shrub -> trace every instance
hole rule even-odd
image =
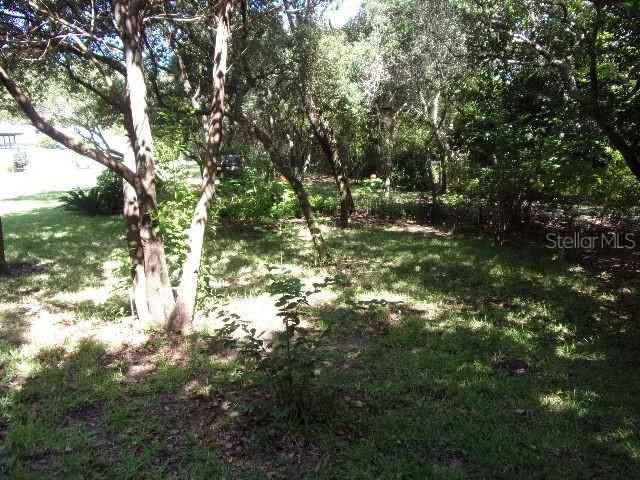
[[[49,149],[53,149],[58,148],[58,143],[54,140],[48,136],[44,135],[38,143],[41,148]]]
[[[339,199],[335,196],[328,197],[321,195],[310,195],[309,198],[311,204],[315,212],[322,215],[331,216],[335,215],[339,210]]]
[[[61,196],[60,199],[64,204],[65,208],[85,214],[94,216],[101,215],[112,215],[122,211],[124,200],[122,179],[117,175],[109,170],[104,170],[97,178],[96,185],[89,189],[74,189]]]
[[[281,182],[265,173],[253,168],[247,168],[243,174],[236,178],[222,180],[218,187],[218,200],[215,208],[221,218],[240,220],[274,221],[299,217],[301,213],[296,196],[290,187],[286,182]]]
[[[223,329],[227,335],[240,327],[247,335],[237,343],[245,365],[263,376],[263,380],[274,388],[281,407],[275,414],[288,420],[304,420],[310,414],[310,403],[309,392],[322,360],[320,349],[323,336],[316,336],[309,330],[301,326],[305,307],[309,305],[308,300],[310,296],[339,281],[338,277],[328,277],[321,283],[314,283],[311,289],[306,288],[300,279],[291,275],[288,271],[268,275],[272,281],[270,288],[271,294],[278,297],[275,305],[278,309],[278,316],[282,318],[284,330],[276,334],[268,342],[261,338],[262,334],[245,324],[240,322],[236,314],[228,318],[228,326]]]
[[[28,158],[26,154],[23,150],[19,150],[14,156],[13,161],[12,170],[16,172],[22,172],[27,166],[29,162]]]
[[[163,181],[158,208],[158,231],[162,234],[167,258],[171,275],[176,279],[180,274],[180,266],[182,265],[188,251],[188,228],[190,224],[198,197],[198,189],[179,176],[169,178]],[[210,214],[215,215],[214,210]]]

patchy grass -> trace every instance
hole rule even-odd
[[[325,356],[312,391],[313,414],[308,424],[291,425],[271,415],[277,408],[274,396],[263,380],[245,369],[213,333],[211,320],[201,315],[191,336],[176,339],[144,331],[127,317],[126,270],[118,267],[125,254],[120,219],[80,217],[57,208],[40,208],[3,217],[9,261],[35,263],[42,269],[0,282],[0,364],[2,368],[0,434],[0,475],[4,478],[208,478],[351,478],[499,478],[616,479],[640,477],[640,373],[638,277],[628,277],[611,287],[610,277],[584,268],[550,250],[528,246],[496,247],[487,240],[414,225],[364,226],[345,231],[326,230],[332,257],[327,266],[317,268],[305,237],[295,223],[281,231],[231,224],[219,226],[209,246],[206,262],[216,297],[259,325],[268,315],[267,266],[283,266],[308,279],[336,273],[346,275],[349,282],[314,300],[306,313],[311,329],[326,333]],[[360,308],[357,302],[374,299],[396,302],[368,309]]]

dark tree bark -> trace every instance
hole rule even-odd
[[[220,160],[220,149],[222,141],[225,100],[225,88],[227,64],[228,42],[233,5],[232,0],[221,0],[219,7],[213,62],[213,97],[211,113],[206,138],[203,162],[203,175],[200,191],[200,197],[194,213],[189,234],[189,251],[183,267],[181,282],[179,287],[177,302],[167,324],[167,330],[179,332],[192,322],[194,314],[197,294],[198,274],[200,268],[203,245],[208,212],[215,195],[216,170]]]
[[[6,276],[11,275],[6,261],[5,255],[4,238],[3,233],[2,220],[0,216],[0,276]]]

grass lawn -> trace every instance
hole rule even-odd
[[[0,280],[0,477],[11,479],[216,479],[220,478],[399,479],[449,478],[530,479],[640,478],[640,370],[638,277],[612,278],[610,273],[587,270],[552,250],[529,245],[495,247],[489,240],[416,225],[357,226],[347,231],[325,230],[333,258],[323,268],[314,267],[309,244],[298,232],[298,224],[279,232],[233,224],[218,227],[209,244],[205,266],[212,276],[216,296],[255,324],[273,324],[273,303],[267,292],[268,265],[284,266],[309,279],[339,273],[349,280],[314,300],[306,312],[310,330],[326,333],[324,356],[310,393],[312,404],[306,424],[279,420],[273,393],[263,378],[244,370],[233,352],[220,343],[208,318],[200,317],[192,334],[174,338],[142,328],[128,317],[127,278],[122,222],[117,218],[83,218],[53,206],[41,206],[3,217],[8,260],[23,263],[22,275]],[[372,309],[359,309],[356,302],[373,298],[395,302]]]

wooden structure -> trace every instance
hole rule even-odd
[[[0,149],[12,149],[17,148],[16,136],[21,135],[23,133],[4,132],[0,132]]]

